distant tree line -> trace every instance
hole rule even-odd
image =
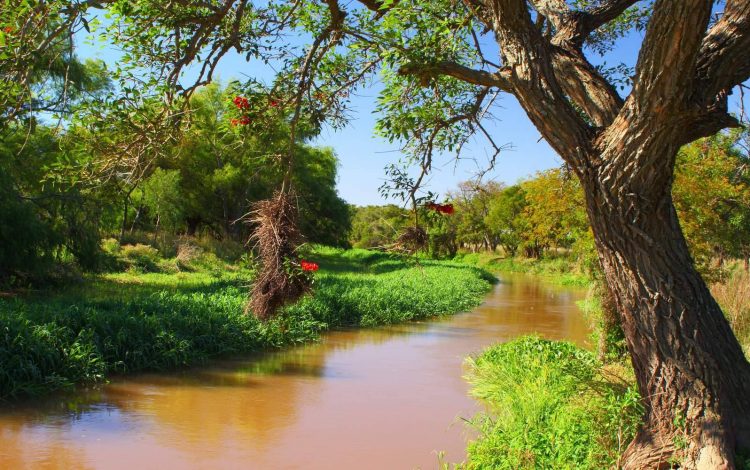
[[[460,183],[456,189],[446,194],[445,201],[454,205],[456,211],[450,216],[424,210],[422,215],[431,237],[429,252],[434,257],[452,257],[459,251],[499,251],[508,256],[540,257],[553,252],[567,252],[591,267],[597,264],[593,239],[586,215],[580,182],[562,167],[541,172],[512,186],[494,182],[477,183],[472,181]],[[705,274],[715,273],[727,259],[743,259],[747,268],[750,257],[750,158],[748,154],[748,130],[732,130],[688,144],[678,154],[673,196],[681,224],[697,266]],[[403,230],[414,222],[411,212],[396,205],[353,207],[351,242],[354,246],[368,248],[389,247]]]

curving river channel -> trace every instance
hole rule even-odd
[[[583,345],[589,330],[575,303],[585,292],[547,284],[533,277],[503,275],[481,306],[470,312],[432,321],[372,329],[331,332],[319,343],[171,374],[146,374],[120,379],[99,388],[0,409],[0,468],[7,469],[276,469],[425,469],[439,467],[438,452],[445,451],[445,461],[463,461],[466,442],[471,432],[461,419],[471,417],[481,406],[467,396],[468,386],[462,379],[463,358],[494,343],[534,331],[551,339],[569,339]]]

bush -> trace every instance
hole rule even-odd
[[[459,253],[453,261],[474,265],[485,269],[503,272],[514,272],[531,274],[543,276],[555,283],[562,285],[583,287],[588,286],[592,282],[591,272],[583,269],[578,260],[568,254],[553,254],[549,253],[540,258],[527,258],[523,257],[507,258],[500,257],[493,253],[485,252],[481,253]]]
[[[120,244],[117,239],[112,238],[108,238],[101,241],[101,248],[104,253],[108,255],[114,256],[118,256],[120,254],[121,248]]]
[[[157,249],[164,258],[171,258],[176,256],[177,248],[182,237],[167,231],[162,231],[157,234],[151,232],[138,230],[124,234],[121,245],[147,245]]]
[[[120,257],[128,267],[140,272],[155,272],[159,271],[159,263],[162,259],[157,249],[151,246],[142,244],[125,245],[120,248]]]
[[[220,240],[210,236],[204,235],[191,241],[198,247],[207,252],[212,253],[222,260],[228,262],[236,262],[249,251],[243,244],[227,238]]]
[[[177,248],[176,259],[176,264],[179,269],[183,271],[189,271],[193,269],[191,265],[203,252],[203,250],[194,244],[186,241],[179,244]]]
[[[555,342],[531,336],[491,347],[474,360],[469,360],[468,380],[473,385],[472,394],[486,402],[490,411],[474,418],[473,422],[481,434],[479,438],[469,444],[466,468],[523,469],[599,469],[612,467],[640,424],[641,410],[638,394],[628,380],[618,379],[595,359],[593,354],[567,342]]]
[[[0,167],[0,286],[7,284],[24,284],[44,273],[52,263],[52,252],[59,243],[59,238],[48,224],[44,223],[35,212],[34,206],[31,202],[24,201],[16,194],[11,183],[2,172]]]
[[[586,298],[577,302],[578,306],[587,318],[592,330],[591,336],[597,346],[597,358],[605,363],[627,360],[627,347],[624,334],[613,298],[609,298],[609,304],[606,303],[608,293],[602,280],[596,280],[590,286]]]

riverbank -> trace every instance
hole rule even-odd
[[[381,253],[363,250],[346,251],[321,247],[314,250],[309,257],[321,266],[315,277],[315,294],[286,309],[276,318],[264,324],[243,313],[253,270],[238,267],[228,270],[218,270],[211,266],[194,268],[189,272],[159,273],[114,273],[88,277],[77,285],[0,301],[0,399],[6,400],[45,393],[77,384],[102,382],[112,375],[147,370],[165,370],[197,363],[208,358],[273,349],[315,340],[325,331],[340,327],[381,325],[461,312],[479,304],[489,288],[492,277],[482,269],[454,262],[422,261],[418,263]]]
[[[495,253],[482,252],[478,253],[460,253],[454,257],[454,261],[476,266],[489,271],[532,274],[541,277],[550,282],[560,285],[575,287],[589,287],[593,281],[589,273],[584,271],[575,260],[565,256],[556,256],[537,258],[511,257],[503,257]]]
[[[539,258],[528,258],[520,257],[510,258],[502,257],[495,253],[481,252],[479,253],[461,253],[454,257],[454,261],[479,267],[491,272],[504,273],[524,273],[538,276],[552,283],[565,286],[588,288],[591,292],[587,299],[578,304],[590,321],[596,336],[602,317],[600,292],[590,270],[582,268],[594,261],[582,262],[564,254],[552,254]],[[750,273],[744,267],[742,262],[736,260],[725,263],[720,271],[721,275],[706,276],[707,282],[714,297],[720,305],[747,357],[750,358]],[[619,343],[622,339],[618,337],[612,340]],[[594,338],[595,343],[599,340]]]
[[[565,338],[582,345],[587,329],[575,305],[581,293],[525,276],[506,276],[483,296],[482,304],[465,313],[375,328],[348,328],[324,334],[319,341],[266,353],[247,355],[172,372],[139,374],[112,379],[108,384],[0,408],[0,433],[6,441],[0,448],[0,460],[9,468],[35,468],[60,465],[70,468],[117,468],[122,461],[132,468],[149,468],[157,461],[170,468],[234,468],[247,461],[255,468],[356,469],[438,468],[438,450],[446,461],[462,461],[465,457],[467,429],[460,417],[471,417],[482,406],[467,394],[468,386],[463,379],[463,358],[494,342],[536,332],[551,338]]]
[[[479,436],[467,446],[467,460],[461,467],[467,469],[502,468],[514,469],[565,468],[587,469],[618,468],[618,459],[640,425],[642,409],[631,369],[620,364],[602,365],[593,353],[566,341],[549,341],[532,335],[489,347],[477,357],[467,359],[467,380],[472,386],[471,394],[486,405],[487,411],[474,417],[471,421]]]
[[[478,436],[467,444],[467,460],[456,467],[468,470],[490,468],[526,469],[545,468],[566,468],[595,469],[616,467],[619,457],[637,430],[642,412],[639,396],[631,368],[622,354],[612,358],[615,362],[606,365],[598,361],[595,353],[565,341],[549,341],[536,336],[524,336],[511,341],[490,346],[481,353],[466,359],[466,379],[471,386],[470,394],[486,405],[486,410],[471,418],[470,424]],[[504,258],[491,253],[468,253],[456,255],[455,260],[483,268],[493,272],[531,274],[553,284],[589,289],[588,297],[576,303],[591,327],[592,344],[598,345],[601,329],[602,309],[594,279],[573,259],[562,255],[537,258]]]
[[[604,329],[601,289],[592,278],[579,270],[576,261],[563,257],[532,259],[505,259],[483,253],[460,255],[455,259],[496,272],[521,272],[537,275],[552,283],[589,288],[589,296],[577,303],[592,327],[592,343],[601,346],[600,337],[604,334],[605,354],[598,352],[604,363],[592,352],[566,342],[547,341],[534,336],[525,337],[489,347],[481,354],[467,359],[467,379],[472,386],[471,394],[487,405],[487,411],[476,415],[471,421],[479,436],[467,446],[467,460],[458,467],[468,469],[499,468],[529,469],[542,468],[578,468],[582,469],[619,468],[619,458],[641,424],[642,408],[629,356],[619,327]],[[750,276],[736,263],[728,267],[726,276],[710,284],[711,291],[722,308],[746,354],[750,358]],[[750,457],[738,455],[738,468],[750,468]]]

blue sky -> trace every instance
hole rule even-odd
[[[340,160],[338,183],[339,194],[348,202],[359,205],[380,204],[399,201],[383,199],[378,190],[384,181],[386,165],[397,161],[401,155],[398,143],[391,143],[374,133],[376,118],[374,110],[380,84],[376,83],[352,97],[352,118],[348,126],[341,130],[325,129],[314,144],[333,147]],[[531,123],[513,96],[503,93],[494,114],[498,120],[488,123],[487,128],[497,144],[511,147],[501,153],[494,170],[486,178],[510,184],[544,169],[560,166],[562,162]],[[426,189],[443,196],[460,182],[471,178],[487,161],[487,144],[478,138],[465,147],[458,162],[453,155],[442,155],[436,161]],[[218,67],[217,77],[224,82],[234,79],[244,80],[249,76],[271,81],[271,71],[254,63],[247,63],[241,55],[228,55]],[[618,42],[617,49],[603,59],[592,53],[589,58],[596,64],[604,60],[611,66],[621,63],[634,66],[643,33],[634,32]],[[113,68],[121,53],[110,44],[90,44],[79,40],[78,53],[82,58],[95,57],[100,58]]]

